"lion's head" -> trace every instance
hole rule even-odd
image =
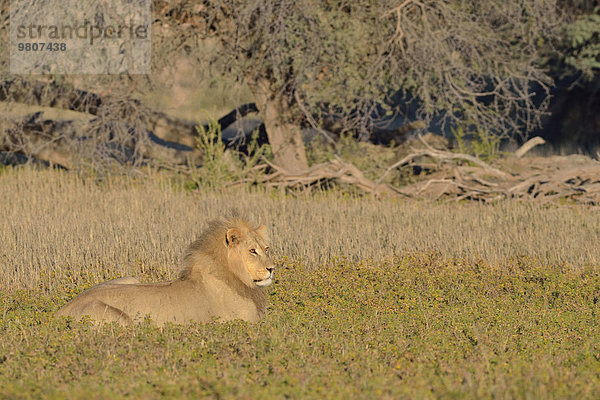
[[[216,262],[212,265],[221,268],[225,268],[248,287],[265,287],[270,285],[273,280],[274,263],[271,258],[269,250],[267,231],[265,226],[254,227],[244,220],[237,218],[209,222],[209,228],[202,234],[198,240],[191,245],[184,259],[184,267],[181,277],[190,276],[196,268],[206,264],[200,261],[208,255]]]
[[[228,229],[225,236],[225,244],[230,265],[237,267],[232,270],[242,282],[249,286],[255,285],[262,287],[268,286],[272,283],[274,266],[269,253],[269,247],[266,241],[266,227],[262,225],[255,229],[253,229],[238,223],[237,226]]]

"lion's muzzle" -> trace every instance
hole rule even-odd
[[[266,278],[262,280],[256,280],[254,281],[257,286],[262,287],[266,287],[272,284],[273,279],[274,275],[273,268],[268,268],[269,274],[270,275]]]

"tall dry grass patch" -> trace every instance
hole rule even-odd
[[[600,265],[600,214],[598,208],[579,206],[545,206],[507,201],[491,205],[470,203],[460,204],[350,198],[334,194],[297,198],[256,190],[238,189],[222,193],[208,192],[190,193],[160,177],[139,181],[123,178],[114,178],[99,184],[65,172],[19,168],[0,171],[0,288],[35,288],[50,289],[56,286],[76,286],[118,276],[131,275],[168,280],[176,275],[180,258],[185,248],[203,228],[208,219],[219,217],[235,207],[257,223],[264,223],[271,228],[272,247],[276,256],[302,260],[316,267],[334,257],[346,257],[352,260],[381,259],[409,252],[436,252],[445,257],[478,258],[497,264],[514,257],[532,257],[549,264],[560,264],[574,268],[589,265]]]

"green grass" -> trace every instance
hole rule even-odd
[[[269,289],[270,304],[266,317],[258,324],[239,322],[167,326],[162,330],[149,323],[123,328],[115,325],[95,326],[52,317],[55,310],[64,303],[62,291],[45,295],[34,291],[17,291],[2,294],[0,314],[0,398],[113,398],[118,395],[139,398],[206,396],[225,398],[536,398],[597,398],[600,394],[600,334],[597,303],[600,296],[600,274],[597,267],[575,271],[526,259],[513,260],[501,267],[446,259],[434,254],[413,254],[385,261],[352,263],[340,258],[317,268],[283,260],[275,285]]]

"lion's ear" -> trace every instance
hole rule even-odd
[[[263,239],[268,240],[268,230],[266,226],[262,225],[261,225],[257,228],[256,228],[255,232],[257,232]]]
[[[241,240],[243,235],[241,231],[236,228],[232,228],[227,231],[226,236],[226,242],[227,246],[231,247],[231,246],[239,244]]]

